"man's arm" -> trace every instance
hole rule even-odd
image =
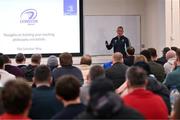
[[[128,38],[126,38],[126,48],[130,47],[131,45],[131,44]]]
[[[112,49],[113,45],[113,39],[112,39],[110,44],[109,45],[107,41],[105,42],[106,46],[106,47],[108,50]]]

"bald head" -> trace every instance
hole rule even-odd
[[[166,58],[167,60],[172,58],[176,58],[176,52],[173,50],[169,50],[166,54]]]
[[[116,62],[123,63],[123,57],[122,53],[118,52],[114,53],[112,56],[112,60],[113,64],[118,63]]]

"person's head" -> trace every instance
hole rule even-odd
[[[143,69],[139,67],[133,67],[135,66],[131,67],[127,70],[126,76],[128,88],[134,89],[135,88],[142,88],[146,87],[147,81],[147,74]]]
[[[71,66],[73,64],[72,55],[71,53],[66,52],[61,54],[60,54],[59,58],[60,64],[62,67],[67,66]]]
[[[59,78],[58,79],[56,85],[56,95],[58,99],[66,102],[77,100],[79,98],[80,90],[80,86],[81,86],[79,81],[76,77],[69,75],[65,75],[67,76],[63,76]]]
[[[174,50],[176,53],[176,50],[179,48],[174,46],[170,48],[172,49],[170,50]]]
[[[9,56],[6,55],[2,55],[3,57],[4,64],[8,64],[12,62],[11,61],[9,57]]]
[[[52,55],[48,57],[47,64],[51,69],[55,69],[54,68],[58,67],[58,60],[56,56]]]
[[[162,52],[164,57],[166,56],[166,53],[171,49],[168,47],[164,47],[166,48],[163,48]]]
[[[19,53],[15,56],[15,60],[17,64],[24,64],[26,60],[26,59],[25,55],[23,53]]]
[[[90,82],[98,78],[105,78],[105,71],[103,67],[99,65],[94,65],[96,66],[92,66],[89,71],[88,76],[88,81]]]
[[[112,57],[112,62],[113,64],[118,63],[123,63],[123,57],[122,53],[118,52],[117,52],[113,54]]]
[[[140,52],[140,54],[146,57],[147,61],[151,61],[151,54],[149,50],[144,50]]]
[[[0,55],[0,69],[4,69],[4,62],[3,57],[4,56]]]
[[[148,48],[149,53],[150,51],[151,58],[152,60],[156,60],[157,58],[157,52],[155,48]]]
[[[128,55],[134,55],[135,51],[136,50],[132,47],[128,47],[127,50]]]
[[[34,75],[33,79],[35,84],[47,83],[51,84],[51,72],[48,66],[44,65],[39,65],[36,69],[35,68]]]
[[[33,54],[31,57],[31,63],[35,64],[36,65],[40,65],[42,56],[40,55],[42,54]]]
[[[177,49],[176,52],[176,58],[178,63],[180,64],[180,49]]]
[[[147,60],[145,56],[143,55],[136,55],[134,61],[134,63],[141,62],[146,62],[147,64]]]
[[[166,59],[168,60],[172,58],[176,58],[176,52],[173,50],[169,50],[166,54]]]
[[[117,27],[117,31],[116,31],[118,36],[122,36],[124,32],[124,30],[122,26],[118,26],[120,27]]]
[[[85,55],[81,57],[80,64],[83,65],[81,64],[90,65],[92,64],[92,60],[90,55]]]
[[[146,70],[147,75],[148,75],[152,74],[151,71],[149,64],[145,62],[138,62],[133,65],[133,66],[142,68],[145,72]]]
[[[28,114],[28,112],[30,108],[31,104],[32,92],[30,86],[24,81],[26,80],[18,79],[16,80],[12,80],[7,82],[2,90],[1,94],[1,98],[2,100],[3,106],[6,112],[10,114]]]

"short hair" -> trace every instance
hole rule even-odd
[[[91,65],[92,64],[92,60],[90,55],[85,55],[81,57],[80,64]]]
[[[42,58],[41,54],[33,54],[31,57],[31,62],[33,63],[40,64],[41,62],[41,58]]]
[[[25,55],[22,53],[18,53],[15,57],[16,64],[17,63],[21,63],[25,61],[26,59]]]
[[[103,77],[101,78],[105,77],[105,71],[103,67],[99,65],[95,65],[91,67],[89,71],[89,76],[91,80],[94,80],[98,78]]]
[[[147,64],[147,60],[145,56],[143,55],[136,55],[134,61],[134,63],[141,62],[146,62]]]
[[[123,61],[123,57],[122,53],[118,52],[117,52],[112,55],[112,56],[115,62],[122,62]]]
[[[48,66],[44,65],[41,65],[39,66],[35,69],[34,74],[35,81],[42,82],[48,81],[49,80],[51,76],[51,72]]]
[[[157,52],[155,48],[148,48],[148,50],[150,53],[151,57],[157,57]]]
[[[72,55],[71,53],[66,52],[61,54],[60,53],[59,59],[61,67],[62,66],[71,66],[73,64]]]
[[[132,47],[128,47],[127,49],[127,53],[130,55],[134,55],[135,51],[136,50]]]
[[[133,67],[135,66],[128,68],[126,75],[127,79],[131,86],[132,87],[139,87],[144,86],[146,82],[147,74],[143,69],[139,67]]]
[[[66,75],[64,76],[63,76],[59,78],[58,79],[56,85],[56,95],[63,98],[64,100],[69,101],[74,100],[78,98],[80,93],[80,85],[81,87],[79,80],[74,76],[70,75]]]
[[[164,56],[166,55],[166,53],[171,49],[168,47],[164,47],[162,51]]]
[[[180,60],[180,49],[177,49],[176,52],[176,56],[179,62]]]
[[[16,80],[12,80],[7,82],[2,90],[1,97],[4,108],[7,113],[14,114],[22,114],[28,106],[30,101],[31,101],[32,96],[32,92],[30,86],[25,82],[26,81],[22,79],[18,79]]]
[[[151,55],[150,51],[146,50],[144,50],[140,52],[140,54],[145,56],[148,61],[151,61]]]
[[[4,64],[9,63],[11,62],[9,56],[5,55],[2,55],[3,57]]]
[[[0,55],[0,69],[3,69],[4,63],[3,57],[4,56]]]
[[[123,26],[118,26],[117,29],[121,29],[124,30]]]
[[[145,62],[138,62],[133,65],[134,66],[139,67],[146,71],[147,75],[148,75],[152,74],[149,64]]]

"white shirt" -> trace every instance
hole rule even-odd
[[[5,83],[11,80],[15,80],[17,78],[15,76],[2,69],[0,69],[0,87],[3,87]]]

